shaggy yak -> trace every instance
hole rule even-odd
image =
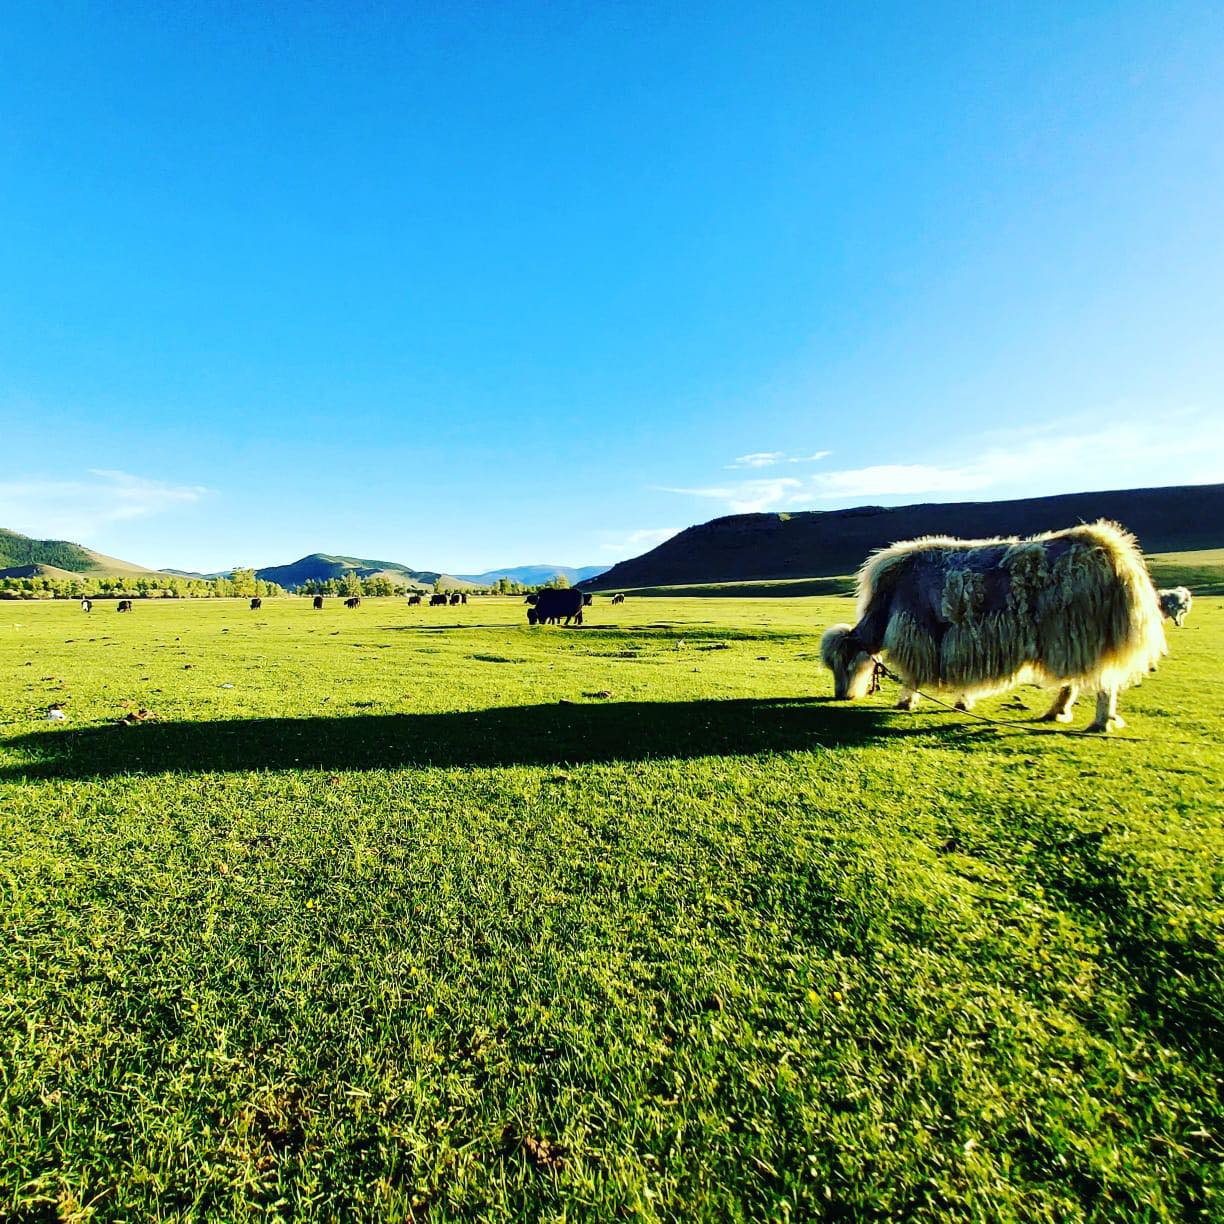
[[[619,593],[612,596],[611,603],[614,604],[623,604],[625,601],[625,594]]]
[[[830,627],[821,640],[821,661],[834,672],[836,698],[853,700],[869,691],[879,651],[885,653],[904,686],[898,708],[913,709],[919,688],[958,694],[963,709],[976,699],[1028,681],[1059,689],[1044,721],[1068,722],[1080,687],[1096,689],[1096,714],[1089,730],[1102,732],[1125,725],[1115,709],[1119,689],[1139,680],[1166,650],[1156,593],[1134,538],[1117,525],[1103,521],[1027,538],[966,541],[938,536],[896,544],[871,555],[858,574],[858,624]]]
[[[262,607],[262,599],[258,597],[255,597],[250,599],[250,610],[260,610]]]
[[[324,601],[323,596],[319,595],[313,596],[312,606],[314,610],[321,610],[324,605]]]
[[[1168,619],[1172,619],[1177,627],[1182,627],[1186,617],[1192,609],[1192,595],[1189,589],[1183,586],[1161,590],[1157,592],[1161,614]]]
[[[422,604],[422,599],[421,595],[417,594],[408,597],[408,606],[416,606]]]

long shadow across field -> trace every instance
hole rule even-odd
[[[831,704],[828,698],[799,700],[754,699],[533,705],[461,712],[169,722],[134,726],[112,725],[20,735],[3,744],[28,756],[28,761],[0,771],[0,778],[85,778],[134,773],[323,769],[335,771],[411,767],[492,767],[736,755],[859,746],[882,740],[931,733],[933,726],[901,726],[882,709]]]

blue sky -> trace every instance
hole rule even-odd
[[[0,526],[66,537],[138,562],[203,569],[284,562],[312,550],[349,552],[460,572],[523,562],[610,563],[719,513],[1030,494],[1224,479],[1224,10],[1217,4],[836,5],[832,4],[284,4],[6,4],[0,58]]]

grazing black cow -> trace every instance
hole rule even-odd
[[[457,606],[461,604],[462,600],[461,594],[457,593],[453,593],[450,597],[450,605]]]
[[[582,625],[583,592],[573,589],[553,589],[547,588],[537,592],[535,606],[528,610],[528,624],[537,624],[560,623],[563,618],[567,626],[572,619],[578,625]]]
[[[313,597],[312,606],[314,610],[321,610],[324,605],[324,599],[322,595],[317,595]]]
[[[422,597],[420,594],[410,595],[407,602],[409,606],[417,606],[422,604]]]
[[[92,601],[87,598],[81,598],[81,610],[87,613],[92,612]]]
[[[133,602],[129,599],[124,599],[119,601],[117,607],[117,611],[121,613],[133,611]]]
[[[250,610],[259,610],[262,606],[262,599],[259,597],[253,597],[250,601]]]
[[[345,606],[350,609],[355,609],[359,607],[362,601],[360,597],[350,597],[343,602]]]
[[[593,595],[589,593],[583,593],[583,607],[589,607],[593,605]]]
[[[623,604],[625,601],[625,595],[622,593],[613,594],[611,601],[612,604]]]
[[[449,602],[448,598],[445,594],[437,593],[432,595],[430,601],[430,606],[446,606]]]

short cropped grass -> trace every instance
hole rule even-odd
[[[1032,730],[1046,696],[1028,688],[978,707],[1015,725],[995,726],[927,705],[912,715],[890,710],[891,690],[855,707],[834,703],[816,655],[822,627],[848,616],[847,598],[598,600],[582,630],[529,629],[518,601],[481,599],[460,608],[410,608],[400,599],[313,612],[306,601],[139,602],[131,615],[58,604],[0,604],[0,1217],[7,1219],[1172,1220],[1221,1218],[1221,850],[1224,846],[1224,600],[1201,599],[1158,673],[1121,703],[1130,727],[1113,742]]]

